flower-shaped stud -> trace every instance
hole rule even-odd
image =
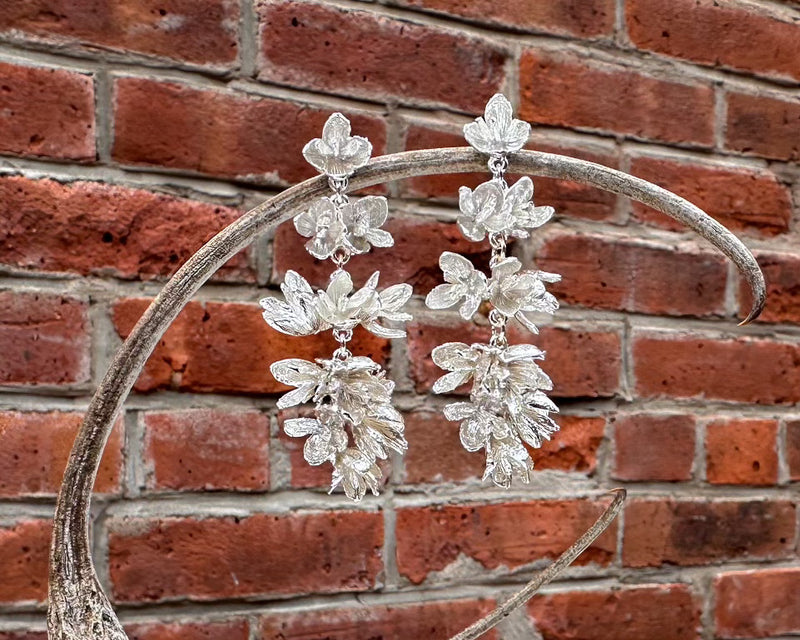
[[[460,316],[466,320],[471,318],[488,295],[487,278],[483,273],[475,269],[471,262],[461,255],[446,251],[441,254],[439,263],[444,275],[445,283],[437,286],[427,295],[425,303],[431,309],[443,309],[451,307],[458,303],[463,299],[464,301],[459,310]]]
[[[530,125],[526,122],[513,118],[513,108],[506,97],[498,93],[493,96],[486,105],[484,116],[464,126],[463,131],[467,142],[478,151],[491,154],[519,151],[527,141],[530,131]]]
[[[358,136],[350,136],[351,128],[349,120],[343,115],[337,112],[331,115],[326,122],[323,129],[322,137],[314,139],[306,144],[302,152],[305,159],[320,172],[334,178],[342,178],[346,177],[368,162],[372,151],[372,146],[368,139]]]

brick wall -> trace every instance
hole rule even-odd
[[[769,280],[769,303],[760,321],[747,329],[734,326],[748,299],[731,265],[659,213],[587,187],[536,179],[537,203],[556,206],[558,218],[515,252],[565,276],[557,291],[565,307],[538,336],[562,411],[560,435],[537,453],[534,484],[507,492],[480,486],[481,456],[460,450],[456,427],[438,413],[444,399],[426,396],[436,374],[429,350],[445,340],[485,337],[485,329],[424,309],[421,297],[440,280],[437,258],[444,247],[484,259],[488,248],[465,242],[453,224],[456,187],[480,176],[420,178],[388,186],[397,248],[351,261],[358,279],[379,265],[386,281],[410,281],[416,292],[408,342],[389,342],[359,334],[357,348],[388,363],[406,419],[410,451],[390,464],[384,494],[356,506],[323,491],[329,474],[305,465],[299,443],[281,434],[271,360],[329,353],[330,340],[284,338],[262,323],[256,301],[292,267],[321,284],[330,269],[307,256],[289,223],[234,258],[185,310],[155,350],[109,442],[96,487],[94,547],[101,578],[134,638],[227,640],[444,638],[468,623],[573,540],[602,509],[601,489],[624,484],[631,494],[623,516],[565,575],[501,628],[495,638],[659,640],[774,638],[800,633],[797,483],[800,479],[800,253],[797,242],[800,195],[800,7],[795,2],[727,0],[480,0],[286,1],[216,0],[5,0],[0,9],[0,640],[42,640],[49,520],[65,460],[89,397],[118,345],[165,280],[204,241],[251,206],[312,174],[299,152],[333,110],[343,110],[380,153],[463,143],[458,132],[494,91],[503,90],[535,128],[529,147],[583,157],[642,176],[685,196],[740,234],[757,255]]]

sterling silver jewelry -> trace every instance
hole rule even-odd
[[[388,216],[388,203],[383,196],[366,196],[352,203],[346,193],[349,175],[369,161],[372,148],[367,138],[350,135],[350,123],[341,113],[335,113],[326,121],[322,136],[309,142],[302,151],[305,159],[326,177],[333,194],[317,200],[293,219],[298,234],[311,239],[304,246],[317,259],[331,259],[336,267],[327,289],[315,291],[303,277],[289,270],[281,287],[285,300],[268,297],[260,301],[264,319],[273,328],[288,335],[306,336],[330,329],[340,346],[330,359],[317,359],[316,363],[294,358],[273,363],[269,369],[278,381],[297,388],[279,398],[277,405],[281,410],[313,400],[315,406],[313,418],[295,418],[284,421],[284,430],[290,437],[305,437],[304,458],[311,466],[330,462],[333,466],[331,492],[340,484],[349,498],[360,502],[368,488],[377,496],[382,472],[376,460],[388,458],[390,449],[402,454],[407,448],[402,415],[390,404],[394,383],[387,378],[381,366],[368,357],[354,356],[348,348],[355,327],[359,325],[381,338],[402,338],[406,331],[387,326],[380,321],[407,321],[412,317],[400,310],[412,294],[412,286],[400,283],[378,292],[379,271],[374,272],[363,288],[355,291],[351,277],[344,267],[353,255],[367,252],[373,247],[391,247],[394,243],[391,234],[381,228]]]

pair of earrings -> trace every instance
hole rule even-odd
[[[334,268],[327,288],[315,291],[301,275],[289,270],[281,287],[284,300],[271,297],[262,299],[263,317],[271,327],[288,335],[305,336],[331,330],[339,345],[330,358],[313,362],[292,358],[273,363],[270,369],[276,380],[295,388],[277,401],[281,410],[313,401],[313,416],[285,420],[284,431],[291,437],[306,437],[303,456],[312,466],[330,462],[333,467],[331,492],[340,484],[348,497],[359,502],[368,489],[377,496],[382,472],[377,463],[394,451],[401,454],[407,449],[402,415],[392,404],[393,383],[381,366],[368,357],[353,354],[347,346],[357,325],[383,338],[405,338],[405,331],[386,324],[410,321],[413,316],[401,310],[413,293],[410,284],[397,284],[378,290],[380,274],[377,270],[357,291],[345,266],[353,256],[394,245],[392,235],[382,228],[388,216],[388,202],[383,196],[366,196],[352,202],[346,194],[349,176],[368,162],[373,148],[366,138],[351,135],[349,120],[337,112],[326,121],[321,138],[310,141],[302,151],[306,160],[328,179],[331,192],[294,218],[295,229],[308,240],[305,247],[316,259],[332,261]],[[513,118],[512,107],[504,95],[496,94],[488,103],[483,116],[464,126],[465,139],[475,149],[487,155],[491,179],[475,188],[460,187],[458,226],[466,238],[480,243],[488,236],[492,251],[488,276],[460,254],[443,251],[439,263],[446,281],[429,292],[425,302],[430,309],[457,308],[462,318],[469,321],[488,301],[491,336],[486,344],[447,343],[433,349],[432,360],[447,373],[434,383],[434,393],[449,393],[472,380],[470,399],[445,406],[446,419],[460,423],[460,441],[468,451],[486,450],[485,478],[504,488],[515,478],[527,483],[534,465],[525,444],[537,448],[559,428],[549,415],[559,410],[545,394],[553,385],[538,364],[545,354],[531,344],[508,345],[508,321],[514,319],[534,333],[538,331],[527,312],[554,313],[559,304],[545,286],[561,278],[553,273],[523,270],[519,259],[506,255],[509,238],[525,238],[553,216],[553,208],[533,206],[533,181],[525,176],[512,185],[506,183],[507,155],[524,147],[531,125]]]

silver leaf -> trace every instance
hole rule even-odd
[[[527,141],[530,131],[530,124],[513,118],[513,110],[511,104],[503,95],[498,93],[493,96],[486,105],[484,116],[478,118],[472,123],[465,125],[463,130],[466,140],[473,148],[484,153],[491,153],[512,152],[521,149]]]
[[[351,129],[349,120],[340,113],[334,113],[328,119],[323,129],[322,137],[310,141],[304,148],[302,153],[306,160],[320,172],[335,178],[344,178],[368,162],[373,147],[366,138],[350,135]]]

